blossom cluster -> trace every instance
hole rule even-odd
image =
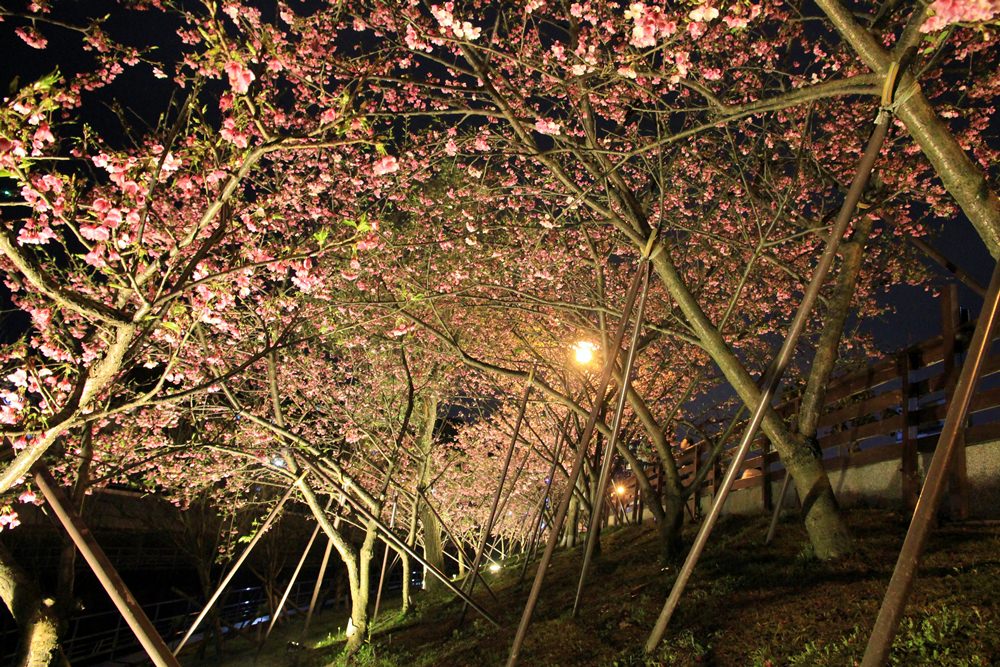
[[[930,7],[934,14],[921,27],[921,32],[927,33],[938,31],[949,25],[957,23],[973,23],[990,21],[1000,13],[1000,0],[934,0]]]

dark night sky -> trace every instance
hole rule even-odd
[[[877,320],[863,323],[862,330],[873,335],[882,351],[893,351],[939,334],[941,330],[940,302],[937,296],[921,287],[895,286],[889,289],[880,302],[894,307],[895,311]],[[955,219],[942,223],[928,241],[951,261],[972,274],[983,287],[988,286],[993,266],[993,261],[977,233],[963,214]],[[970,310],[972,318],[977,318],[983,299],[959,282],[959,301],[961,306]],[[936,277],[932,284],[939,286],[956,281],[950,273],[929,260],[924,261]]]

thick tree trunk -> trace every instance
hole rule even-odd
[[[441,537],[441,527],[434,513],[421,499],[419,492],[424,492],[431,481],[432,465],[431,455],[433,446],[438,402],[437,394],[430,392],[424,401],[424,421],[419,443],[420,450],[422,457],[417,485],[418,493],[417,501],[418,510],[417,514],[422,528],[425,560],[440,571],[444,571],[444,555]],[[437,592],[445,589],[444,585],[425,568],[423,579],[423,589],[429,592]]]
[[[0,543],[0,596],[21,630],[21,645],[16,659],[18,667],[46,667],[57,664],[58,652],[58,628],[56,616],[53,612],[54,603],[52,599],[42,597],[35,582],[14,560],[11,554]]]
[[[409,555],[401,552],[400,557],[402,573],[401,606],[400,615],[407,615],[411,610],[411,599],[412,595],[410,582],[412,569],[412,564]]]
[[[351,595],[351,623],[348,630],[345,651],[349,654],[355,653],[367,638],[369,627],[369,617],[368,606],[370,595],[371,572],[370,568],[374,553],[374,547],[377,535],[377,529],[373,523],[368,523],[365,538],[357,554],[357,562],[347,568]]]
[[[815,437],[825,398],[827,385],[839,355],[839,346],[850,310],[862,264],[864,249],[873,227],[873,219],[864,215],[858,223],[851,241],[842,243],[841,250],[843,259],[833,296],[830,300],[822,332],[818,340],[815,354],[801,403],[798,418],[798,433],[805,438],[810,439]]]
[[[576,546],[577,536],[577,525],[579,520],[580,504],[579,497],[574,494],[570,502],[563,529],[563,534],[561,540],[561,546],[565,548],[571,548]]]
[[[777,450],[787,470],[792,474],[803,505],[805,524],[816,555],[823,560],[844,556],[852,550],[852,540],[841,517],[831,485],[816,451],[807,441],[792,434],[774,410],[769,408],[765,414],[762,429]],[[752,378],[728,345],[719,331],[711,322],[687,287],[677,270],[664,251],[653,257],[654,267],[660,279],[675,300],[704,347],[744,403],[752,408],[759,403],[761,394]]]
[[[425,503],[421,503],[420,520],[423,530],[424,556],[425,560],[440,571],[444,571],[444,552],[441,537],[441,529],[435,515]],[[434,576],[425,568],[423,579],[423,589],[429,592],[441,591],[446,589],[442,582]]]

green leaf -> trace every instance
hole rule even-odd
[[[55,83],[60,79],[61,75],[57,67],[57,69],[35,82],[34,87],[35,90],[44,91],[50,90]]]

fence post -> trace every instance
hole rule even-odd
[[[713,462],[712,477],[712,488],[713,502],[721,485],[721,465],[720,461],[721,457],[721,451],[720,454]]]
[[[957,339],[958,329],[960,323],[957,284],[950,284],[943,290],[941,299],[942,317],[942,329],[944,353],[944,371],[946,380],[945,391],[945,405],[950,405],[957,385],[959,364],[956,363],[956,356],[962,352]],[[965,424],[957,433],[953,456],[949,470],[949,508],[951,518],[957,520],[966,519],[969,513],[968,500],[968,483],[965,444]]]
[[[704,440],[700,440],[694,447],[694,458],[692,480],[696,480],[699,472],[702,466],[701,457]],[[693,501],[692,506],[692,517],[696,517],[700,515],[700,505],[701,485],[699,484],[693,487],[691,496]]]
[[[769,466],[771,455],[770,441],[766,438],[762,447],[761,457],[762,463],[761,476],[763,509],[765,513],[771,511],[773,507],[770,479]]]
[[[907,509],[912,511],[915,507],[919,493],[920,482],[917,468],[918,462],[917,437],[916,426],[911,427],[910,419],[911,386],[909,377],[912,364],[910,352],[904,350],[900,355],[897,361],[897,366],[901,381],[901,485],[902,502]]]

